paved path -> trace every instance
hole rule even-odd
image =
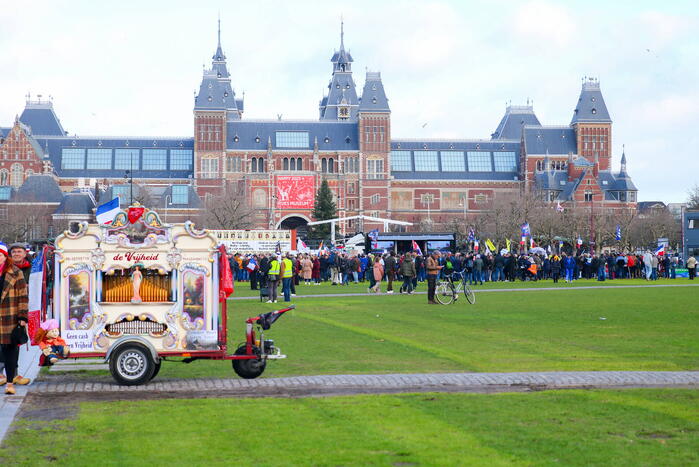
[[[609,290],[635,288],[656,288],[679,287],[695,287],[699,286],[699,281],[695,284],[665,284],[619,285],[597,286],[570,286],[563,282],[557,287],[540,287],[518,288],[486,289],[482,289],[477,286],[472,287],[477,294],[483,293],[500,292],[523,292],[546,291],[574,291],[594,289],[605,289]],[[356,293],[311,294],[299,294],[294,298],[315,298],[365,296],[374,296],[377,294],[371,293],[358,292]],[[230,300],[259,300],[259,296],[236,296],[228,298]],[[426,291],[414,292],[415,295],[425,295]],[[384,291],[378,295],[388,295]],[[397,291],[394,295],[401,295]]]
[[[661,371],[604,371],[600,372],[545,372],[404,374],[368,375],[326,375],[252,379],[202,379],[154,380],[148,384],[140,386],[120,386],[114,383],[76,382],[39,382],[31,386],[32,392],[38,395],[54,395],[66,393],[146,393],[153,392],[198,395],[214,395],[222,393],[250,396],[281,395],[296,395],[298,389],[320,394],[341,392],[352,393],[364,393],[399,392],[479,389],[486,390],[493,387],[525,387],[533,389],[583,388],[587,387],[604,388],[649,387],[699,387],[699,371],[683,371],[679,372]]]
[[[8,396],[4,395],[4,386],[0,386],[0,442],[3,439],[23,401],[28,391],[34,388],[31,386],[23,386],[15,385],[16,395],[12,396]],[[38,346],[29,346],[29,350],[26,345],[20,347],[20,355],[18,365],[18,374],[34,380],[37,376],[39,372],[39,367],[37,364],[39,358],[40,350]]]

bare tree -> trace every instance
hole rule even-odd
[[[695,184],[688,192],[688,196],[687,203],[689,209],[699,209],[699,184]]]
[[[225,194],[220,196],[211,198],[206,204],[202,217],[203,227],[211,229],[251,229],[254,223],[253,213],[248,204],[243,192],[235,189],[229,189]]]

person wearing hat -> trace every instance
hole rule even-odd
[[[0,242],[0,346],[3,356],[5,368],[6,378],[0,378],[0,384],[6,384],[5,394],[15,394],[14,384],[24,385],[30,383],[29,379],[16,374],[19,356],[19,344],[16,340],[16,327],[26,333],[28,306],[28,288],[22,271],[14,264],[7,247],[4,243]]]
[[[22,272],[26,281],[28,281],[31,270],[31,264],[27,257],[27,250],[25,244],[21,243],[15,243],[10,245],[9,252],[13,262],[15,266],[19,268]]]

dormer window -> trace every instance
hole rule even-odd
[[[224,97],[228,97],[228,94],[226,90],[224,93]]]
[[[351,87],[349,83],[347,84],[346,85],[346,89],[350,89],[350,87]]]
[[[327,135],[324,139],[324,141],[326,144],[330,142],[330,139]]]
[[[240,142],[239,141],[239,138],[237,134],[233,137],[233,141],[236,143]]]
[[[208,96],[207,100],[210,102],[212,102],[213,99],[212,96]]]
[[[377,101],[376,97],[373,97],[372,99],[372,103],[375,104],[377,103]]]
[[[258,143],[261,141],[260,137],[258,136],[255,137],[255,142]]]
[[[597,112],[595,108],[594,107],[591,111],[592,114],[596,114],[596,112]]]

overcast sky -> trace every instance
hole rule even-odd
[[[108,2],[68,0],[38,1],[23,0],[19,9],[0,6],[0,126],[9,126],[24,107],[25,94],[53,96],[54,107],[66,131],[80,135],[192,136],[193,95],[201,80],[202,65],[209,66],[216,46],[216,19],[220,10],[222,44],[237,95],[245,94],[245,118],[318,118],[318,103],[330,80],[332,51],[339,47],[340,17],[345,16],[345,44],[354,57],[354,78],[361,93],[365,70],[381,72],[392,111],[393,137],[428,138],[489,138],[504,113],[506,103],[523,104],[531,98],[538,118],[544,125],[566,125],[570,122],[584,76],[598,77],[613,122],[613,168],[618,170],[622,147],[625,143],[629,171],[639,189],[639,200],[685,201],[687,189],[699,181],[699,38],[699,9],[693,1],[652,2],[634,1],[347,1],[134,1]]]

